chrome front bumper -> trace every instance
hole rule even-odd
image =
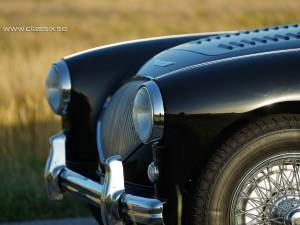
[[[131,195],[126,193],[124,183],[123,166],[119,156],[114,156],[107,159],[105,167],[105,178],[102,184],[89,179],[71,170],[66,167],[65,150],[66,137],[62,131],[60,133],[50,138],[51,147],[45,170],[45,177],[47,193],[50,200],[62,200],[64,192],[70,193],[81,198],[89,203],[99,207],[104,225],[120,225],[124,223],[124,221],[130,221],[135,223],[159,225],[159,224],[163,224],[163,215],[162,217],[163,204],[160,200]]]

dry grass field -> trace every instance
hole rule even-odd
[[[173,34],[242,29],[251,28],[276,24],[295,23],[300,22],[300,0],[250,0],[163,0],[159,1],[149,0],[87,0],[83,1],[41,0],[0,0],[0,170],[0,221],[20,220],[38,218],[85,215],[87,211],[70,200],[63,203],[49,203],[46,199],[42,180],[44,163],[48,153],[48,137],[59,130],[59,118],[52,115],[44,98],[44,80],[48,69],[52,62],[66,55],[82,50],[108,43],[146,37]],[[4,32],[3,26],[29,26],[27,25],[44,26],[52,25],[65,26],[69,29],[65,32]]]

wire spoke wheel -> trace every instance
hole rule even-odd
[[[300,154],[296,153],[287,153],[285,154],[277,155],[269,158],[259,163],[254,167],[244,176],[235,192],[231,206],[230,212],[232,225],[300,225]]]

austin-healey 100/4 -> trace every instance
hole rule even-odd
[[[86,201],[100,224],[107,225],[133,224],[200,225],[293,225],[300,224],[300,24],[293,24],[252,30],[172,36],[132,41],[104,46],[65,57],[52,65],[46,80],[46,91],[49,104],[54,113],[62,116],[62,131],[50,138],[51,151],[46,165],[45,174],[47,192],[50,199],[61,200],[64,194],[69,193]]]

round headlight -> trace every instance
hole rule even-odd
[[[140,137],[141,141],[146,142],[148,141],[151,135],[153,123],[153,113],[152,104],[147,90],[145,87],[141,87],[143,88],[140,88],[134,100],[133,113],[133,120],[135,129]]]
[[[148,143],[152,141],[158,140],[162,138],[163,132],[164,114],[164,110],[162,98],[160,91],[157,85],[154,81],[149,81],[144,84],[138,91],[134,100],[133,109],[133,121],[135,129],[138,135],[143,143]]]
[[[55,63],[54,63],[49,71],[48,76],[46,80],[46,93],[48,102],[52,110],[57,114],[61,115],[65,115],[66,114],[68,105],[70,101],[71,82],[68,67],[65,62],[66,61],[61,60]]]

